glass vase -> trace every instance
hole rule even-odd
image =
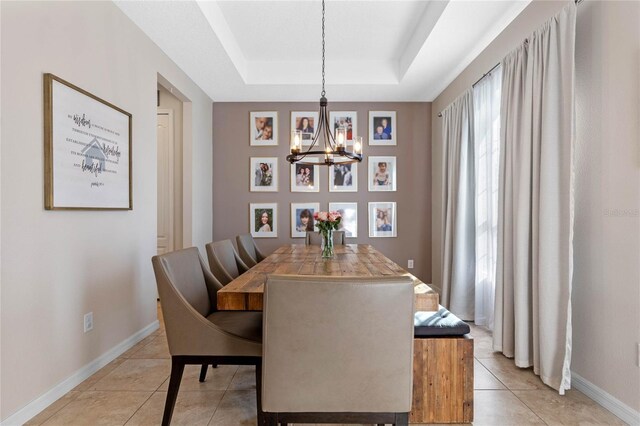
[[[323,230],[321,232],[322,237],[321,248],[322,254],[322,258],[333,258],[334,254],[333,229]]]

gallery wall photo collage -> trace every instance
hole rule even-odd
[[[288,131],[285,138],[278,132],[278,111],[251,111],[249,115],[249,143],[252,148],[277,146],[282,143],[289,146]],[[261,150],[255,149],[256,155],[249,158],[249,192],[278,192],[285,189],[279,187],[279,165],[284,158],[259,156]],[[382,156],[370,155],[366,159],[367,175],[366,190],[370,192],[397,192],[397,156]],[[397,126],[396,111],[368,111],[368,146],[375,147],[397,146]],[[367,202],[369,237],[397,237],[397,202]],[[278,202],[249,203],[249,227],[253,238],[278,238]],[[304,238],[307,232],[318,232],[313,215],[323,207],[317,202],[290,202],[290,238]],[[289,193],[319,193],[322,185],[320,181],[320,165],[286,164],[289,169]],[[336,164],[328,167],[328,192],[345,193],[358,193],[358,163]],[[290,131],[301,131],[303,151],[311,146],[319,118],[319,111],[290,111]],[[358,202],[328,202],[328,211],[338,211],[343,215],[339,231],[344,231],[346,238],[358,238]],[[330,111],[329,121],[333,135],[338,128],[346,128],[348,148],[358,134],[358,115],[356,111]]]

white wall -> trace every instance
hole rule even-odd
[[[573,298],[573,371],[612,395],[636,411],[640,411],[640,373],[637,344],[640,340],[640,38],[640,1],[586,1],[578,6],[576,53],[576,91],[577,145],[575,155],[576,163],[574,264],[575,268]]]
[[[192,163],[185,180],[192,183],[192,239],[201,247],[212,235],[211,215],[212,101],[183,73],[111,2],[1,2],[1,108],[3,112],[1,126],[1,266],[1,384],[0,419],[5,419],[116,345],[156,321],[155,284],[150,259],[156,248],[156,95],[159,72],[192,101],[192,145],[187,154]],[[133,211],[45,211],[43,207],[43,91],[42,74],[50,72],[124,109],[133,114]],[[94,312],[94,330],[83,335],[83,314],[90,311]]]
[[[637,354],[636,346],[640,339],[640,226],[638,212],[640,205],[640,137],[638,129],[639,109],[640,2],[595,1],[586,0],[578,6],[576,53],[576,91],[577,115],[575,245],[573,299],[573,371],[636,411],[640,410],[640,369],[636,366]],[[433,101],[432,115],[433,125],[432,151],[433,247],[432,265],[434,286],[440,287],[442,280],[441,255],[442,227],[442,211],[435,206],[443,206],[441,119],[436,115],[544,22],[558,12],[568,2],[535,0]],[[616,209],[625,212],[622,217],[610,215]]]

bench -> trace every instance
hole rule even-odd
[[[413,401],[410,416],[410,423],[469,423],[473,421],[473,390],[474,370],[473,339],[469,336],[470,330],[469,326],[440,305],[438,312],[416,312],[414,319]]]

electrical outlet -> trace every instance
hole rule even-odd
[[[92,330],[93,328],[93,312],[90,312],[84,315],[84,332],[86,333]]]
[[[409,259],[408,262],[408,269],[413,269],[414,265],[414,261],[413,259]]]

